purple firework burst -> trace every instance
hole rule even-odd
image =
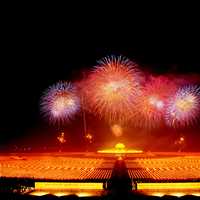
[[[45,92],[41,99],[41,109],[45,116],[50,122],[57,123],[63,123],[70,120],[77,113],[80,108],[80,101],[78,96],[77,95],[76,89],[71,83],[65,82],[58,82],[58,83],[48,88]]]
[[[169,99],[166,110],[166,123],[171,126],[174,127],[182,127],[189,126],[193,125],[194,122],[196,122],[199,116],[200,112],[200,87],[199,87],[195,85],[189,85],[181,88],[177,90],[177,92]]]

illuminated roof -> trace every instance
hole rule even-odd
[[[121,150],[119,149],[125,149],[125,145],[122,143],[118,143],[115,145],[115,149]]]
[[[125,154],[136,153],[140,153],[144,152],[142,150],[130,149],[126,149],[125,145],[122,143],[117,143],[115,146],[115,148],[107,149],[99,150],[98,153],[102,153],[117,154]]]

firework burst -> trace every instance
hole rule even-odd
[[[121,126],[117,124],[115,124],[111,126],[111,130],[113,134],[115,137],[118,137],[122,136],[123,132],[123,130]]]
[[[151,77],[150,79],[145,85],[140,96],[139,96],[136,107],[137,107],[137,111],[133,117],[134,122],[135,126],[143,127],[151,129],[151,128],[155,128],[163,125],[164,121],[164,113],[166,101],[171,94],[175,92],[176,88],[177,88],[175,83],[167,78],[162,76],[158,76],[160,77]]]
[[[80,105],[78,96],[76,94],[76,90],[72,85],[71,83],[64,82],[60,82],[48,88],[44,95],[42,96],[41,101],[41,109],[44,114],[48,119],[50,122],[57,123],[62,123],[71,119],[74,115],[79,109]]]
[[[171,126],[175,128],[178,127],[184,127],[193,125],[197,120],[200,113],[200,87],[199,87],[195,85],[188,85],[190,86],[185,86],[181,88],[169,99],[166,111],[166,123]]]
[[[137,68],[137,65],[126,58],[120,56],[116,57],[112,56],[113,57],[107,57],[99,61],[93,72],[89,76],[88,81],[85,88],[84,87],[85,94],[90,110],[98,115],[98,116],[106,118],[109,122],[124,122],[130,117],[130,113],[134,106],[136,96],[139,94],[140,88],[140,80],[141,78],[140,73]]]

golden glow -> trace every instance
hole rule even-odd
[[[148,195],[154,196],[161,197],[165,195],[164,193],[156,192],[152,193],[151,193]]]
[[[125,149],[125,145],[122,143],[118,143],[115,145],[115,149],[118,150],[124,150]]]
[[[94,139],[93,141],[93,135],[89,133],[85,135],[85,137],[88,143],[91,143],[89,144],[93,143]]]
[[[42,196],[50,193],[42,191],[34,191],[28,194],[31,194],[29,195],[38,196]]]
[[[88,190],[92,190],[94,189],[99,190],[103,189],[103,184],[101,183],[95,183],[95,182],[90,183],[80,182],[82,183],[74,182],[35,182],[35,189],[38,190],[60,190],[73,189],[84,190],[84,189]]]
[[[59,142],[63,144],[64,143],[66,142],[65,137],[65,135],[63,131],[57,138]]]
[[[167,192],[156,192],[150,193],[146,193],[144,194],[152,196],[163,197],[165,195],[176,196],[177,197],[181,197],[186,195],[189,194],[193,195],[193,193],[188,192],[190,193],[185,192],[187,193],[183,192],[171,192],[165,191]]]
[[[115,124],[111,126],[111,129],[114,136],[119,137],[123,134],[122,127],[119,125]]]
[[[12,159],[12,161],[8,155],[4,161],[0,155],[0,163],[2,170],[2,176],[9,177],[16,177],[41,179],[64,180],[62,179],[69,180],[75,180],[96,179],[109,179],[111,175],[111,170],[107,169],[108,170],[100,170],[101,166],[105,159],[99,158],[86,158],[84,155],[82,158],[74,156],[70,154],[69,156],[64,156],[65,154],[58,156],[53,156],[52,155],[38,156],[30,155],[22,157],[21,159]],[[94,173],[95,169],[97,173]]]
[[[182,99],[176,101],[176,105],[181,111],[186,112],[191,109],[195,100],[195,97],[191,95],[188,95],[186,98]]]
[[[167,189],[174,189],[172,190],[179,189],[200,189],[200,182],[184,182],[180,183],[138,183],[137,185],[137,189],[140,190],[150,190]]]
[[[65,196],[72,194],[73,193],[67,192],[52,192],[54,193],[50,193],[58,197]]]
[[[79,192],[75,194],[79,197],[87,197],[95,195],[94,194],[87,192]]]
[[[79,197],[85,197],[94,196],[98,195],[98,192],[77,192],[74,190],[75,191],[69,190],[71,191],[63,191],[65,192],[57,191],[54,192],[50,191],[34,191],[28,194],[35,196],[41,196],[49,194],[51,194],[55,196],[60,197],[70,195],[77,195]]]
[[[116,154],[128,154],[137,153],[141,153],[144,151],[140,150],[131,150],[133,149],[129,150],[122,150],[110,149],[106,149],[104,150],[99,150],[96,152],[101,153]]]
[[[192,195],[196,196],[200,196],[200,192],[195,192],[197,193],[192,193]]]
[[[177,140],[175,142],[176,146],[178,144],[179,145],[184,144],[185,138],[183,136],[181,137]]]
[[[120,156],[119,155],[118,160],[122,160],[124,159]]]
[[[91,158],[85,157],[89,154],[82,154],[82,157],[77,157],[72,154],[59,154],[60,155],[48,154],[29,154],[25,155],[17,154],[4,156],[0,156],[1,175],[5,177],[13,177],[26,178],[58,180],[72,180],[101,179],[106,180],[111,177],[112,170],[114,163],[114,159],[111,161],[104,159],[102,155],[93,155],[97,158]],[[140,155],[132,155],[137,158],[132,163],[132,158],[127,158],[126,161],[129,174],[132,179],[152,178],[156,181],[161,180],[199,180],[200,176],[200,153],[162,153],[163,156],[157,157],[150,157],[157,154],[152,152],[150,153],[144,153]],[[121,152],[123,151],[117,152],[115,148],[107,150],[107,152],[103,150],[104,153],[110,153],[110,157],[115,156],[124,158],[122,157],[131,151],[127,148],[125,153]],[[107,169],[102,169],[105,165]],[[140,166],[139,170],[136,166]],[[178,139],[179,142],[180,137]]]
[[[93,136],[92,135],[88,133],[85,137],[87,137],[85,138],[91,141],[93,138]]]
[[[126,149],[124,144],[122,143],[118,143],[114,146],[116,147],[111,149],[98,150],[98,153],[102,153],[117,154],[124,154],[137,153],[141,153],[144,151],[140,150],[130,149]]]
[[[169,195],[179,197],[181,197],[186,195],[186,193],[180,192],[172,192],[174,193],[169,193]]]

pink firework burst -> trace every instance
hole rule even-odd
[[[48,88],[44,95],[42,96],[41,101],[41,109],[44,114],[48,119],[50,122],[57,123],[63,123],[71,119],[74,115],[79,109],[80,107],[80,103],[79,98],[76,93],[76,89],[73,87],[71,83],[64,82],[60,82]]]
[[[135,126],[143,127],[151,129],[152,128],[156,128],[162,126],[164,123],[164,112],[166,104],[166,100],[168,99],[170,95],[176,91],[176,84],[172,81],[165,77],[161,76],[157,77],[151,77],[150,79],[145,85],[140,96],[139,96],[136,107],[137,107],[137,111],[133,117],[134,122]]]
[[[128,59],[120,56],[118,57],[111,56],[113,57],[107,57],[100,60],[94,70],[89,76],[86,86],[84,89],[85,96],[90,110],[99,116],[104,118],[110,122],[125,122],[129,118],[135,103],[136,96],[140,93],[140,81],[141,77],[136,64],[132,62]]]
[[[165,118],[166,118],[166,123],[170,126],[174,127],[175,128],[181,127],[192,126],[198,119],[200,112],[200,87],[199,87],[195,85],[189,85],[187,86],[181,87],[169,100],[167,106]]]

